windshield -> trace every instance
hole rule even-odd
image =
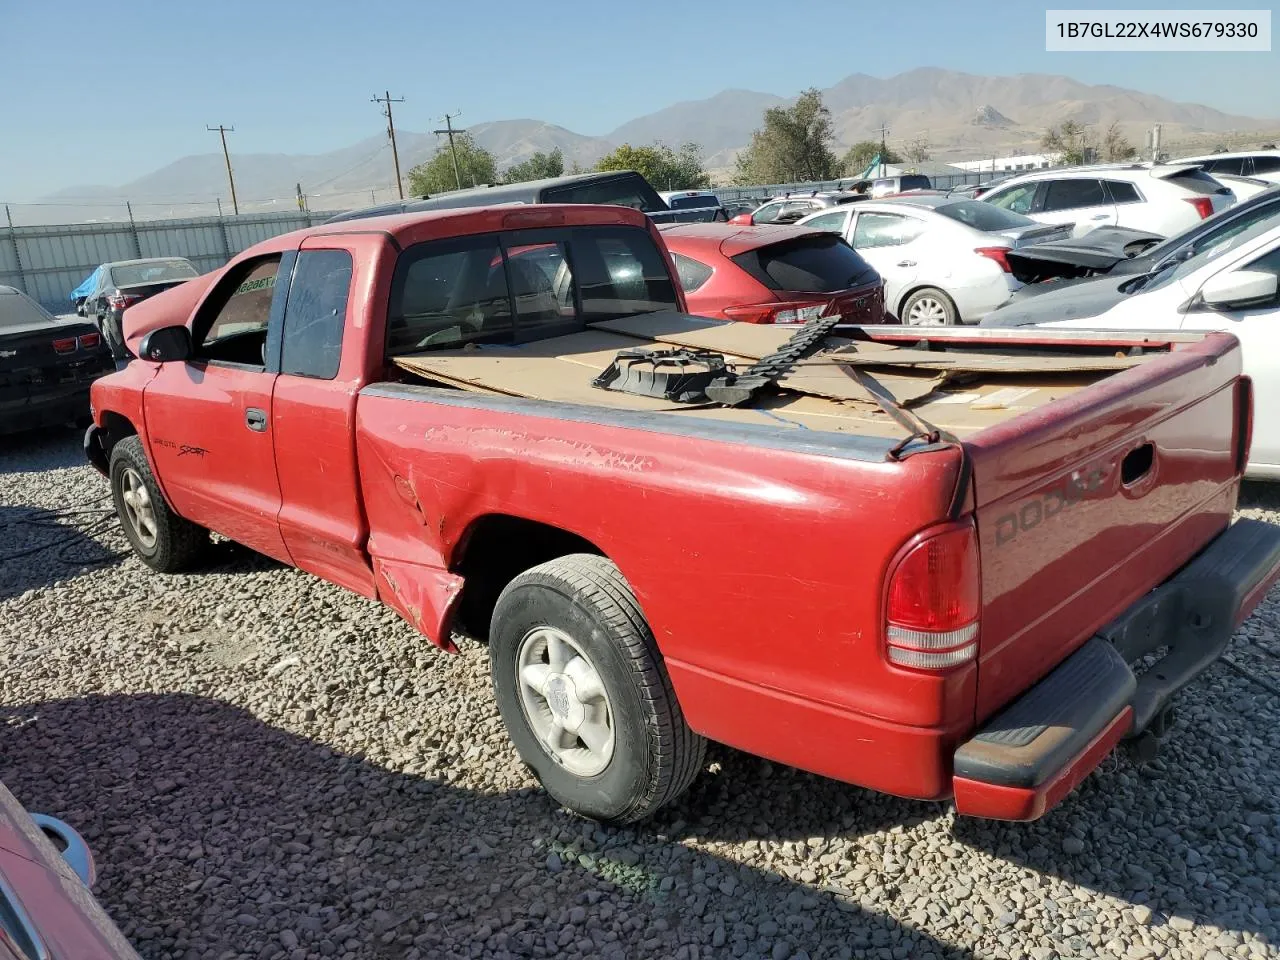
[[[834,292],[873,282],[878,276],[867,262],[840,237],[824,233],[815,233],[743,253],[732,258],[737,264],[770,289],[803,292]]]
[[[1269,218],[1255,222],[1245,220],[1231,225],[1214,236],[1206,238],[1193,255],[1185,259],[1170,258],[1150,273],[1143,275],[1130,282],[1125,289],[1125,293],[1149,292],[1190,275],[1211,261],[1233,249],[1237,248],[1276,228],[1276,224]]]
[[[1222,211],[1209,220],[1197,225],[1190,230],[1165,240],[1145,251],[1152,263],[1160,264],[1167,258],[1193,255],[1228,231],[1245,227],[1265,220],[1280,225],[1280,188],[1272,188],[1275,192],[1268,191],[1268,200],[1243,209],[1239,206]]]
[[[993,204],[974,200],[962,200],[935,207],[937,213],[981,231],[994,232],[1036,226],[1036,221]]]
[[[159,283],[189,279],[199,275],[190,263],[184,260],[154,262],[118,265],[110,268],[111,282],[115,287],[124,287],[152,283]]]
[[[34,324],[53,322],[55,318],[32,299],[16,291],[0,291],[0,327],[16,327]]]

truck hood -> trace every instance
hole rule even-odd
[[[1105,277],[1088,279],[1054,282],[1046,292],[1027,299],[1005,304],[988,314],[981,322],[980,326],[1021,326],[1100,316],[1129,296],[1120,287],[1132,280],[1133,276]]]
[[[188,324],[195,307],[219,272],[215,271],[182,282],[126,309],[122,319],[122,327],[126,345],[134,356],[138,355],[141,341],[146,334],[161,327]]]

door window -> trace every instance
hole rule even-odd
[[[1107,203],[1106,197],[1102,184],[1098,179],[1071,179],[1049,181],[1044,208],[1045,212],[1072,209],[1101,205]]]
[[[1010,187],[990,194],[982,199],[985,201],[1015,213],[1026,214],[1031,211],[1039,183],[1027,183]]]
[[[924,223],[916,219],[894,214],[859,213],[854,233],[853,246],[858,249],[868,249],[878,247],[900,245],[910,242],[923,233]]]
[[[239,280],[213,315],[207,328],[197,339],[193,355],[199,359],[265,367],[265,352],[268,325],[280,261],[279,254],[246,264],[239,274]]]
[[[299,252],[290,285],[283,326],[281,373],[331,380],[337,375],[340,359],[353,266],[351,254],[340,250],[318,250]]]

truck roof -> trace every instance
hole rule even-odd
[[[564,226],[627,226],[647,229],[650,223],[645,213],[629,208],[610,205],[576,204],[541,204],[456,208],[396,214],[322,224],[267,239],[248,249],[246,253],[260,254],[294,249],[307,238],[340,235],[379,233],[387,236],[402,247],[430,240],[465,235],[499,232],[503,230]]]

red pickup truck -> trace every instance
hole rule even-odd
[[[445,211],[346,221],[273,238],[238,255],[226,267],[129,309],[123,325],[136,361],[94,384],[86,455],[108,478],[123,528],[140,560],[162,572],[197,564],[211,531],[393,607],[433,643],[450,651],[455,624],[489,641],[496,702],[517,750],[557,801],[591,818],[624,823],[644,817],[682,792],[701,770],[707,738],[824,775],[907,797],[954,801],[960,814],[1032,820],[1060,800],[1123,739],[1161,729],[1173,695],[1213,661],[1280,572],[1280,528],[1232,517],[1250,439],[1252,400],[1235,339],[1219,334],[1087,335],[1015,330],[836,328],[823,319],[787,329],[688,317],[661,237],[641,212],[577,205]]]

